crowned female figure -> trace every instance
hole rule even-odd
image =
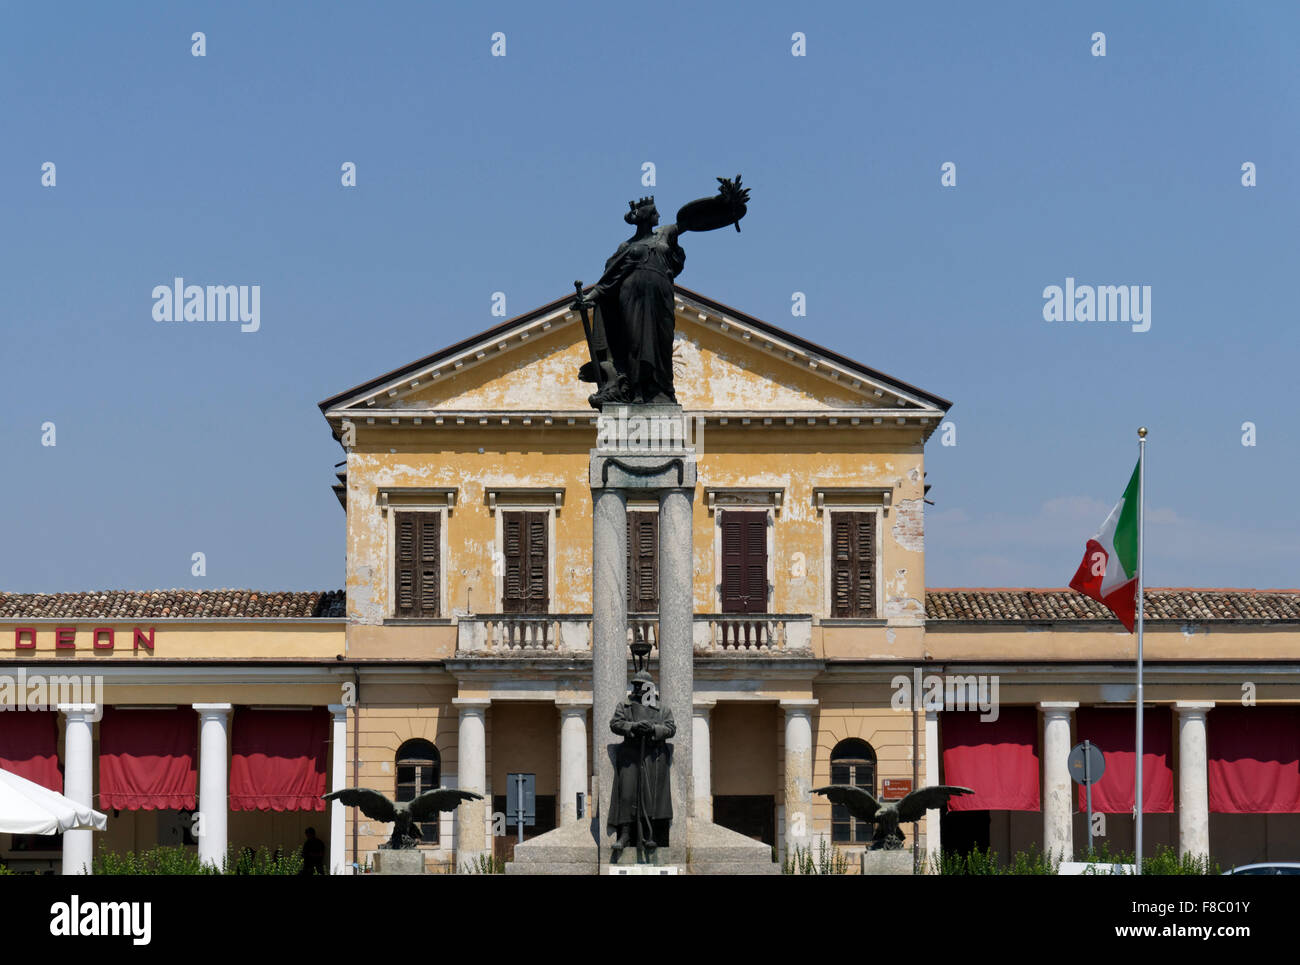
[[[580,378],[598,383],[598,391],[588,399],[595,409],[606,403],[677,404],[671,363],[675,323],[673,281],[685,266],[685,253],[677,241],[682,231],[706,231],[734,223],[739,232],[739,222],[746,212],[749,189],[742,188],[739,174],[734,181],[720,177],[719,195],[694,201],[679,210],[675,224],[660,226],[653,195],[630,203],[624,219],[636,228],[633,236],[619,245],[598,283],[573,303],[574,309],[597,309],[591,336],[592,363],[583,367]]]

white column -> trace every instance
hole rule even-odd
[[[698,820],[712,823],[711,755],[710,715],[716,700],[694,701],[692,727],[693,734],[692,751],[693,788],[694,794],[693,817]]]
[[[454,698],[453,703],[459,710],[458,757],[458,788],[486,795],[486,738],[485,715],[491,701],[479,699]],[[465,801],[458,807],[456,829],[456,863],[461,869],[491,849],[487,839],[487,818],[491,802],[485,799],[477,801]]]
[[[1068,768],[1068,757],[1071,746],[1071,714],[1079,706],[1077,701],[1049,701],[1038,703],[1044,714],[1042,811],[1044,824],[1044,853],[1073,861],[1072,819],[1073,815],[1074,791]]]
[[[692,786],[693,758],[693,726],[687,726],[687,717],[693,717],[694,645],[693,641],[694,571],[692,500],[694,489],[663,489],[659,494],[659,680],[664,708],[671,711],[677,728],[673,743],[673,761],[682,761],[682,766],[673,765],[670,770],[672,813],[691,816],[695,797]],[[670,840],[677,842],[684,840],[684,835],[675,835]]]
[[[557,702],[560,715],[560,777],[559,784],[560,804],[559,824],[564,825],[578,821],[577,798],[578,793],[588,795],[587,714],[591,704],[584,702]],[[590,800],[586,800],[585,815],[589,818],[592,812]]]
[[[230,703],[196,703],[191,706],[200,716],[199,804],[198,851],[201,862],[219,867],[224,865],[227,849],[228,795],[228,721],[233,708]]]
[[[347,720],[348,706],[340,704],[332,704],[327,707],[332,715],[331,736],[331,793],[346,789],[347,747]],[[346,858],[346,808],[339,800],[332,800],[330,804],[330,833],[329,838],[330,874],[339,875],[349,873]]]
[[[65,716],[64,795],[77,803],[93,807],[94,754],[93,749],[93,722],[101,715],[97,704],[60,704],[57,709]],[[64,831],[62,849],[62,874],[69,875],[92,873],[94,831],[86,829]]]
[[[592,812],[598,819],[598,839],[607,843],[605,828],[611,805],[614,771],[609,751],[616,738],[608,728],[616,707],[627,694],[627,671],[628,657],[626,595],[627,565],[627,533],[626,496],[620,489],[593,489],[592,659],[593,705],[591,764],[594,772]]]
[[[925,710],[925,786],[935,786],[940,784],[939,771],[941,754],[938,737],[938,710]],[[941,813],[939,808],[926,810],[926,870],[931,869],[941,852]]]
[[[1179,747],[1179,786],[1178,809],[1180,857],[1189,854],[1205,857],[1209,852],[1209,824],[1207,766],[1207,713],[1215,706],[1213,702],[1178,701],[1174,704],[1178,715]]]
[[[811,714],[818,701],[810,700],[782,700],[781,705],[785,713],[784,795],[785,801],[785,845],[787,852],[797,846],[808,847],[812,836],[812,788],[814,755]]]

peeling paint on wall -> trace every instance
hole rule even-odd
[[[923,522],[924,503],[922,498],[900,500],[895,509],[895,522],[892,529],[894,540],[905,549],[920,553],[924,551]]]

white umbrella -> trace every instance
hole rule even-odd
[[[0,769],[0,833],[50,835],[77,828],[104,830],[106,826],[106,815],[14,773]]]

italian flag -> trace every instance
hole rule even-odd
[[[1102,603],[1112,611],[1129,632],[1133,632],[1136,619],[1136,600],[1138,580],[1138,522],[1139,470],[1136,466],[1121,499],[1112,510],[1102,525],[1099,533],[1087,542],[1083,559],[1069,587]]]

